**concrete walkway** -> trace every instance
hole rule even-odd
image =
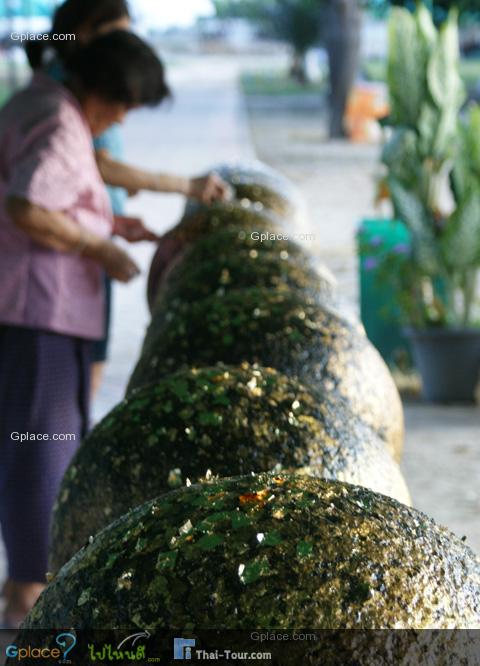
[[[460,538],[466,537],[466,543],[480,556],[480,407],[435,406],[418,403],[407,403],[405,407],[406,425],[405,451],[402,466],[404,474],[411,491],[414,506],[450,529]]]

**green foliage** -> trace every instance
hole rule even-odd
[[[426,68],[430,52],[431,46],[426,36],[428,31],[420,26],[422,22],[413,20],[408,12],[397,10],[393,12],[389,27],[389,47],[387,76],[389,85],[392,123],[407,127],[414,127],[419,116],[424,99],[424,93],[426,85]]]
[[[243,73],[240,80],[243,93],[247,96],[267,96],[271,97],[288,95],[293,97],[299,95],[309,95],[319,97],[322,92],[324,92],[325,82],[310,82],[306,84],[302,84],[294,79],[287,77],[283,69],[277,70],[267,70],[247,72]]]
[[[480,15],[480,7],[477,0],[438,0],[428,0],[426,4],[428,8],[433,14],[434,20],[438,24],[443,22],[452,8],[457,9],[460,13],[460,17],[463,22],[467,22],[473,20],[477,20]],[[401,7],[413,11],[415,10],[417,4],[415,0],[365,0],[365,4],[372,12],[378,16],[383,16],[389,11],[391,7]]]
[[[297,53],[303,54],[311,47],[317,43],[319,36],[319,4],[317,0],[277,0],[275,8],[271,15],[272,21],[279,36],[282,36],[286,41],[292,45]]]
[[[463,58],[460,62],[460,75],[466,87],[470,90],[474,89],[480,78],[480,58],[476,57]],[[370,81],[386,82],[387,78],[387,61],[379,58],[366,59],[362,64],[363,75]]]
[[[472,105],[466,122],[462,123],[459,128],[457,157],[455,161],[452,176],[453,185],[457,198],[462,198],[466,196],[469,189],[475,189],[475,185],[480,181],[480,108]]]
[[[420,4],[414,14],[399,8],[393,9],[390,24],[390,42],[388,62],[388,83],[390,96],[391,114],[386,123],[390,130],[390,137],[384,148],[382,159],[387,170],[386,185],[397,217],[409,227],[412,235],[412,252],[410,260],[401,264],[402,300],[406,318],[416,326],[435,325],[472,326],[475,281],[480,265],[480,110],[475,107],[466,121],[458,120],[466,96],[459,71],[458,12],[451,10],[445,23],[437,30],[426,7]]]
[[[258,3],[254,0],[212,0],[216,13],[219,18],[245,18],[255,20],[261,19],[262,11]],[[269,0],[265,4],[271,4]]]

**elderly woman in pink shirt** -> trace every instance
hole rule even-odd
[[[113,230],[121,234],[125,229],[116,229],[106,190],[98,170],[91,138],[103,132],[112,124],[121,121],[130,109],[146,104],[156,105],[168,94],[162,65],[152,50],[134,35],[120,30],[94,40],[67,63],[68,81],[65,86],[40,73],[0,111],[0,523],[8,557],[8,579],[4,591],[6,599],[5,625],[17,626],[35,601],[44,584],[47,565],[49,521],[60,480],[88,424],[90,356],[92,342],[102,337],[104,323],[103,272],[125,283],[138,273],[137,265],[110,239]],[[135,229],[128,229],[126,235],[137,240],[155,238],[139,221]]]

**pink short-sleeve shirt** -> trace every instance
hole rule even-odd
[[[36,74],[27,88],[15,95],[0,112],[0,324],[16,325],[45,330],[87,339],[101,339],[104,327],[104,294],[102,269],[95,261],[72,253],[60,252],[43,247],[14,225],[4,209],[7,196],[18,196],[48,210],[62,211],[84,228],[106,238],[111,234],[113,219],[107,192],[98,170],[93,149],[91,133],[78,103],[68,90],[45,74]]]

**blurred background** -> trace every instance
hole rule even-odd
[[[388,52],[388,19],[392,4],[415,5],[408,2],[337,0],[184,0],[173,2],[130,0],[136,31],[157,48],[166,63],[174,100],[157,110],[132,113],[125,126],[126,160],[141,167],[190,175],[205,172],[220,162],[258,158],[285,174],[298,186],[308,205],[309,218],[302,231],[315,237],[307,243],[314,256],[335,274],[344,302],[352,313],[368,315],[373,341],[381,345],[380,309],[362,271],[365,267],[357,241],[359,227],[366,222],[387,219],[393,215],[390,204],[377,198],[383,135],[378,119],[388,114],[387,60]],[[421,402],[418,375],[394,360],[392,365],[405,399],[407,434],[403,469],[417,507],[451,529],[480,552],[480,411],[478,406],[436,406]],[[121,400],[127,379],[137,358],[149,317],[145,299],[145,281],[154,247],[142,243],[132,251],[143,268],[143,276],[130,285],[116,287],[114,301],[113,345],[105,379],[95,405],[95,420],[100,418]],[[0,0],[0,104],[30,77],[23,48],[13,34],[47,32],[56,3],[49,0]],[[477,0],[460,2],[460,73],[466,88],[465,106],[480,100],[480,13]],[[159,234],[176,224],[184,204],[180,196],[143,194],[129,200],[128,213],[141,216]],[[450,1],[429,3],[438,24],[445,18]]]

